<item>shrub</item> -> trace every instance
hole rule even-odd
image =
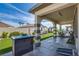
[[[25,33],[20,33],[20,35],[24,36],[28,35]]]
[[[9,37],[21,35],[21,33],[19,32],[14,32],[10,33]]]
[[[69,44],[75,45],[75,39],[70,39],[66,42]]]
[[[28,35],[25,33],[19,32],[15,31],[17,32],[13,32],[9,34],[9,37],[21,35],[26,36],[24,35]]]
[[[35,35],[35,32],[31,33],[34,35]]]
[[[7,38],[8,36],[8,32],[3,32],[2,34],[2,38]]]
[[[75,41],[74,34],[72,31],[70,34],[70,37],[68,41],[67,42],[68,44],[72,44],[75,45]]]

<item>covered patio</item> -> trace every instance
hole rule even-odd
[[[60,30],[62,30],[61,26],[67,24],[71,24],[72,26],[70,27],[74,30],[71,30],[75,33],[73,33],[75,40],[75,44],[76,42],[75,46],[75,50],[78,54],[79,49],[78,44],[79,46],[78,33],[78,23],[79,19],[78,21],[79,17],[77,17],[79,14],[78,15],[79,11],[79,5],[78,4],[70,3],[61,3],[57,4],[57,3],[52,4],[49,3],[45,4],[39,4],[33,7],[30,11],[31,13],[35,14],[35,19],[37,20],[35,20],[37,28],[36,27],[37,31],[36,29],[37,35],[36,40],[38,41],[34,42],[37,44],[34,44],[35,48],[35,49],[41,46],[42,44],[40,40],[40,24],[43,19],[47,19],[53,22],[55,30],[57,28],[56,25],[59,24],[60,26]],[[61,42],[64,40],[64,37],[63,40],[59,39],[56,39],[60,41],[60,43],[62,43],[63,46],[65,44]],[[58,46],[60,47],[62,45]],[[48,48],[47,44],[46,45]],[[56,44],[51,44],[54,45]],[[64,47],[66,48],[65,45]],[[57,45],[59,45],[58,43]]]

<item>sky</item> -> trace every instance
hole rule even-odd
[[[34,5],[37,5],[33,3],[0,3],[0,22],[3,22],[7,24],[11,25],[15,27],[17,27],[21,24],[18,24],[21,22],[25,24],[30,23],[30,24],[34,24],[35,18],[36,17],[32,14],[28,12]],[[48,27],[53,26],[51,22],[45,21],[40,24],[42,24]]]

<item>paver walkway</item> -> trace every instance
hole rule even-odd
[[[66,43],[68,39],[69,38],[59,38],[61,37],[54,38],[52,37],[48,39],[41,42],[41,46],[39,48],[35,49],[32,51],[26,54],[23,55],[26,56],[58,56],[57,51],[56,53],[57,48],[62,48],[75,49],[75,46],[71,45]]]

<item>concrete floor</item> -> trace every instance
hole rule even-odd
[[[56,48],[69,48],[67,49],[71,48],[69,49],[75,49],[75,46],[71,45],[66,43],[68,39],[69,38],[59,38],[61,37],[54,38],[52,37],[48,39],[41,42],[41,46],[28,53],[27,53],[22,56],[59,56],[61,55],[57,54],[56,50],[58,49]],[[5,56],[12,56],[12,52],[9,52],[9,53],[2,55]]]
[[[69,38],[58,38],[60,37],[54,38],[52,37],[47,40],[45,40],[41,42],[41,46],[36,49],[35,49],[32,51],[26,54],[23,55],[26,56],[59,56],[59,53],[58,55],[56,51],[57,49],[58,48],[63,48],[74,49],[75,47],[75,46],[67,44],[66,43],[68,39]]]

